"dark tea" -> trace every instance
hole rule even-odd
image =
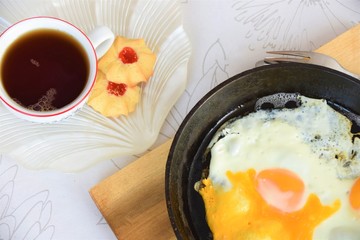
[[[35,30],[25,34],[16,39],[6,51],[1,64],[1,75],[2,83],[9,96],[23,106],[38,111],[44,111],[58,109],[70,103],[78,97],[84,88],[89,74],[89,63],[85,51],[79,42],[70,35],[56,30],[45,29],[41,30]]]

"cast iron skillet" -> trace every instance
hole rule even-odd
[[[176,134],[171,147],[166,166],[165,188],[169,217],[175,233],[178,239],[212,239],[212,235],[206,223],[204,207],[201,196],[194,189],[194,185],[201,177],[202,171],[208,167],[210,161],[205,157],[205,150],[214,133],[226,121],[234,117],[243,115],[253,111],[255,102],[258,98],[280,92],[298,93],[308,97],[326,99],[334,106],[341,106],[353,113],[360,114],[360,81],[343,73],[320,66],[290,63],[265,66],[247,71],[232,77],[216,87],[201,99],[185,118]]]

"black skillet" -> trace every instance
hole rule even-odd
[[[165,188],[169,217],[175,233],[178,239],[212,239],[212,235],[206,223],[204,207],[202,199],[194,189],[194,184],[198,181],[209,164],[209,160],[205,153],[207,146],[213,135],[220,126],[231,118],[244,115],[254,110],[254,105],[257,99],[269,95],[281,92],[298,93],[308,97],[327,99],[330,105],[336,108],[341,107],[355,114],[360,114],[360,81],[343,73],[324,67],[313,65],[289,63],[264,66],[243,72],[227,80],[216,87],[201,99],[185,118],[176,134],[171,147],[166,166]]]

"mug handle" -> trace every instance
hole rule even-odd
[[[87,34],[88,37],[93,45],[94,48],[98,59],[102,57],[109,49],[113,43],[115,37],[113,33],[108,27],[104,26],[97,26]]]

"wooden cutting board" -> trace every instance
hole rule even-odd
[[[118,172],[102,181],[90,190],[90,194],[99,209],[118,239],[132,240],[147,239],[154,239],[161,240],[176,239],[169,221],[166,206],[164,189],[165,167],[168,154],[171,143],[171,139],[165,143],[137,160]],[[358,25],[319,48],[316,52],[324,53],[333,57],[338,60],[341,65],[354,73],[360,75],[360,25]]]

